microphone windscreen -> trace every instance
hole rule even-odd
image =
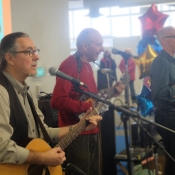
[[[114,48],[110,51],[114,54],[115,54],[119,51],[115,48]]]
[[[56,75],[57,69],[58,68],[52,67],[48,69],[50,70],[49,71],[50,75]]]

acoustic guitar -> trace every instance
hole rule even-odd
[[[8,164],[0,164],[0,174],[5,175],[62,175],[62,169],[60,165],[55,167],[53,167],[42,165],[26,165]],[[103,103],[99,103],[91,112],[90,114],[89,114],[84,118],[65,136],[55,147],[61,147],[63,151],[81,132],[85,129],[85,128],[87,124],[87,120],[86,119],[94,115],[98,115],[100,110],[104,104]],[[26,147],[27,149],[39,152],[47,151],[48,150],[52,148],[43,140],[38,138],[37,139],[33,139]]]
[[[63,175],[62,169],[60,165],[55,167],[53,167],[42,165],[27,165],[9,164],[0,164],[0,174],[5,175]],[[85,120],[91,116],[96,115],[97,115],[101,112],[107,109],[107,105],[101,102],[96,102],[96,106],[86,117],[81,119],[79,123],[54,147],[61,147],[63,151],[85,128],[87,124],[87,120]],[[38,138],[37,139],[33,139],[26,147],[27,149],[39,152],[47,151],[48,150],[52,148],[43,140]],[[102,90],[97,94],[104,99],[108,99],[110,98],[116,93],[115,88],[109,88],[111,89]]]

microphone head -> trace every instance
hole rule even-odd
[[[114,48],[111,50],[112,54],[117,54],[118,50],[115,48]]]
[[[57,70],[58,69],[54,67],[50,67],[52,68],[49,68],[49,71],[50,75],[54,75],[55,77]]]

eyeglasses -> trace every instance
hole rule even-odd
[[[175,38],[175,35],[170,35],[172,36],[166,36],[162,38]]]
[[[40,51],[40,49],[36,49],[34,50],[30,49],[30,50],[23,51],[13,52],[14,53],[22,53],[27,54],[31,57],[33,57],[34,53],[36,53],[38,55]]]

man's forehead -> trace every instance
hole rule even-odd
[[[17,42],[21,44],[24,44],[32,41],[31,40],[29,37],[19,37],[21,38],[17,38],[16,41]]]
[[[171,35],[175,35],[175,29],[171,27],[167,27],[167,28],[162,29],[159,34],[161,37],[170,36]]]
[[[167,36],[171,35],[175,35],[175,30],[171,29],[167,30],[165,30],[164,35]]]
[[[103,39],[99,34],[98,36],[96,35],[93,37],[91,37],[90,41],[96,44],[103,43]]]
[[[22,47],[29,48],[30,47],[34,47],[34,44],[32,40],[28,37],[19,37],[21,38],[17,38],[16,42],[17,46]]]

